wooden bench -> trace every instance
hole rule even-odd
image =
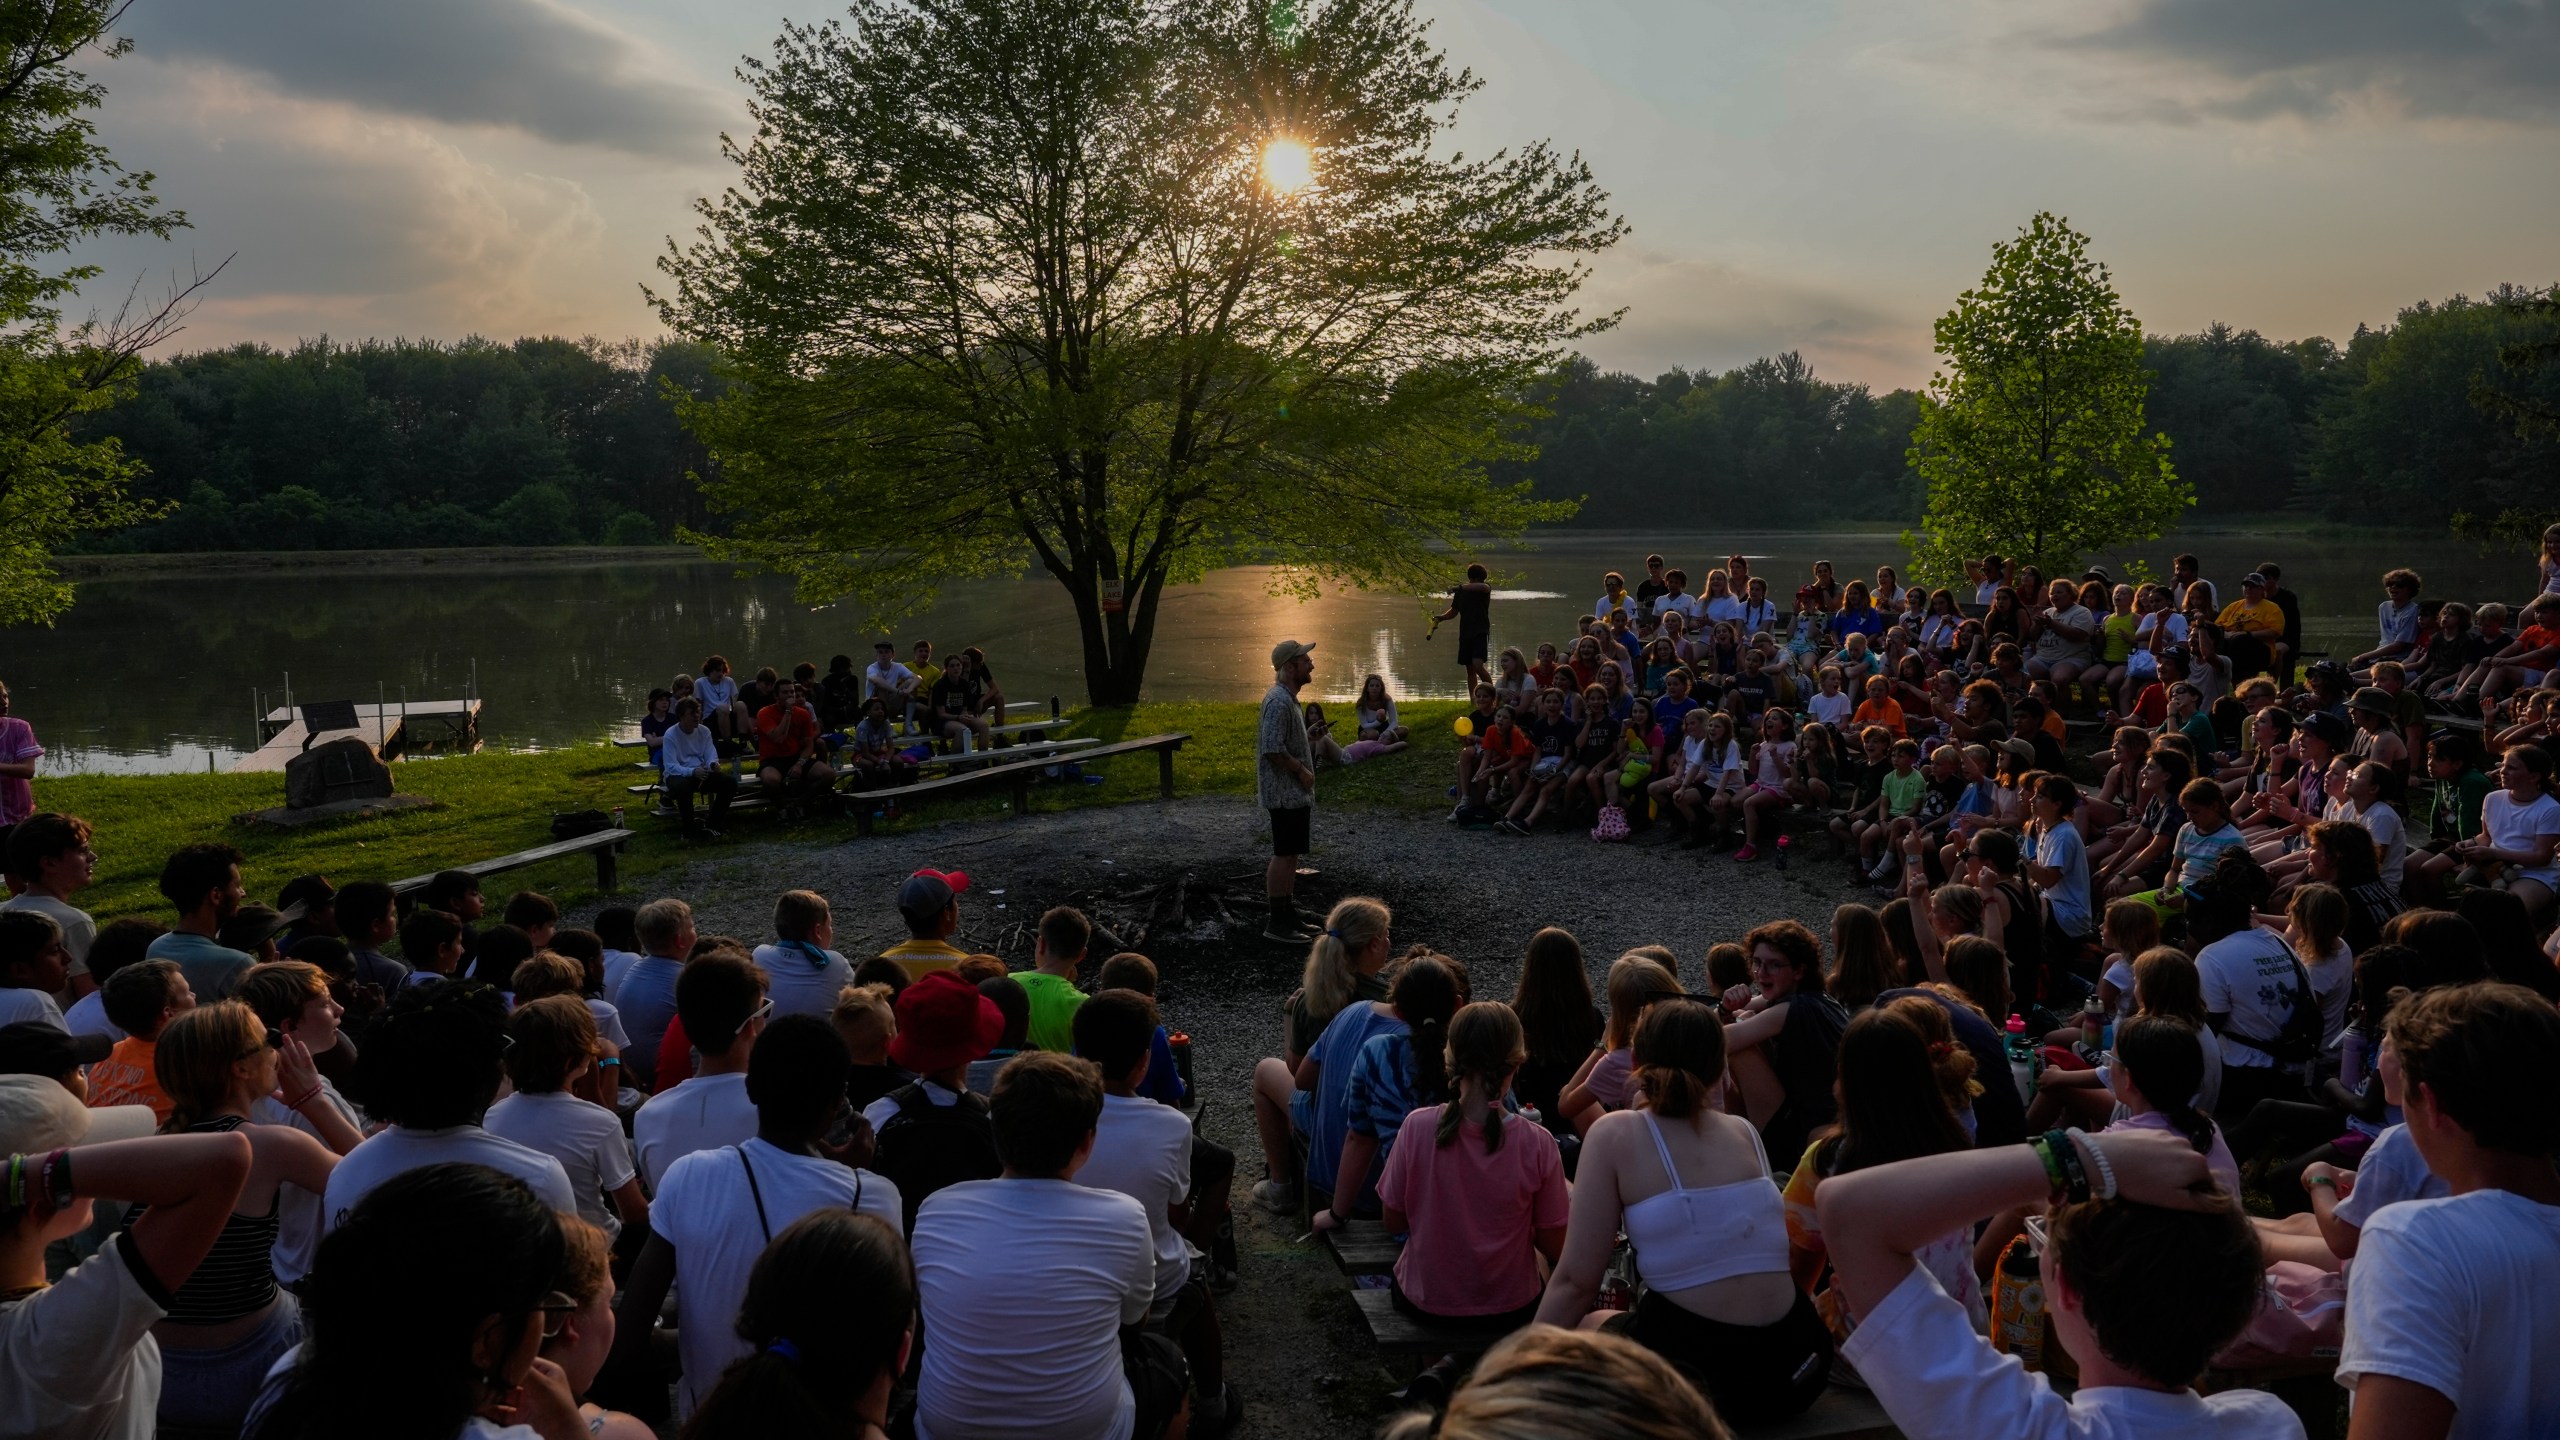
[[[1355,1220],[1320,1235],[1320,1240],[1340,1271],[1353,1276],[1391,1273],[1402,1248],[1401,1240],[1387,1231],[1381,1221]]]
[[[921,800],[1002,785],[1010,788],[1015,815],[1028,813],[1030,783],[1060,759],[1038,758],[960,772],[903,786],[860,792],[854,814],[862,833],[870,833],[875,808],[885,804],[904,805]],[[1124,754],[1154,752],[1159,756],[1162,798],[1173,798],[1173,754],[1190,738],[1187,733],[1177,732],[1077,750],[1070,757],[1079,765]]]
[[[1391,1355],[1434,1358],[1445,1355],[1477,1355],[1504,1337],[1497,1333],[1446,1327],[1421,1320],[1395,1307],[1389,1289],[1355,1289],[1351,1295],[1378,1351]]]
[[[1073,737],[1050,741],[1039,741],[959,755],[936,756],[919,763],[919,771],[948,769],[956,773],[995,768],[998,762],[1006,764],[1034,763],[1043,768],[1080,759],[1102,743],[1094,737]],[[759,775],[753,769],[739,776],[730,811],[766,809],[771,801],[763,794]],[[663,781],[655,780],[625,786],[626,794],[648,798],[651,816],[664,819],[676,813],[663,794]],[[838,789],[838,793],[849,806],[859,807],[875,795],[904,794],[911,786],[893,791],[857,791]]]
[[[609,891],[617,888],[618,853],[633,837],[631,830],[610,828],[579,837],[554,842],[502,856],[449,868],[482,878],[581,854],[592,855],[595,864],[598,888]],[[424,890],[436,877],[430,873],[392,882],[391,887],[402,912],[407,911],[415,895]]]
[[[1729,1427],[1737,1440],[1901,1440],[1901,1433],[1870,1392],[1851,1386],[1833,1383],[1806,1410],[1784,1420],[1762,1425]]]

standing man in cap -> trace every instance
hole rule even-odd
[[[1297,696],[1313,675],[1312,645],[1286,639],[1274,647],[1271,658],[1276,680],[1264,698],[1259,722],[1258,794],[1272,822],[1273,856],[1266,869],[1266,891],[1270,907],[1263,937],[1275,944],[1301,945],[1313,938],[1297,917],[1293,895],[1298,861],[1309,849],[1315,780],[1308,734]]]
[[[2286,655],[2284,614],[2269,597],[2270,585],[2267,576],[2253,570],[2242,578],[2243,598],[2224,607],[2218,618],[2234,660],[2235,678],[2279,673]]]
[[[911,938],[885,950],[882,956],[903,966],[911,981],[921,980],[926,974],[950,969],[970,953],[952,944],[948,938],[957,931],[959,920],[956,897],[967,890],[971,881],[966,873],[919,869],[901,883],[896,903]]]

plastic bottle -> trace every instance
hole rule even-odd
[[[2032,1101],[2035,1087],[2035,1070],[2034,1055],[2022,1016],[2013,1013],[2006,1022],[2006,1048],[2013,1079],[2022,1099]]]
[[[2043,1370],[2048,1318],[2037,1258],[2024,1236],[2013,1240],[1997,1266],[1994,1278],[1991,1338],[1996,1350],[2017,1356],[2028,1371]]]

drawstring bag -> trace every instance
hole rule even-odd
[[[2343,1275],[2300,1262],[2278,1261],[2267,1267],[2258,1310],[2244,1331],[2212,1361],[2216,1369],[2249,1371],[2289,1361],[2337,1358],[2342,1342],[2346,1283]]]
[[[1623,842],[1629,838],[1630,829],[1626,812],[1622,806],[1612,804],[1603,806],[1598,813],[1597,821],[1591,831],[1591,839],[1600,842]]]

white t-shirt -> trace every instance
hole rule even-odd
[[[1703,617],[1710,623],[1731,622],[1739,626],[1744,618],[1745,602],[1729,593],[1706,600],[1703,607]]]
[[[561,1164],[553,1157],[493,1134],[476,1124],[424,1130],[393,1126],[366,1139],[339,1161],[332,1173],[323,1202],[327,1230],[334,1230],[372,1189],[409,1170],[442,1163],[471,1163],[485,1165],[525,1181],[545,1204],[558,1211],[575,1213],[578,1201]]]
[[[279,1212],[278,1235],[271,1249],[271,1267],[278,1283],[293,1284],[308,1274],[315,1259],[318,1244],[327,1227],[324,1198],[289,1183],[278,1188],[276,1204]],[[319,1129],[310,1119],[271,1096],[261,1097],[252,1107],[250,1118],[255,1122],[289,1127],[321,1140]],[[318,1079],[321,1097],[361,1134],[363,1117],[325,1075]]]
[[[596,1026],[599,1037],[613,1045],[617,1053],[629,1047],[630,1039],[616,1008],[604,999],[590,997],[586,1002]]]
[[[2292,1013],[2294,959],[2283,940],[2269,932],[2250,928],[2204,946],[2195,958],[2207,1012],[2228,1015],[2231,1030],[2270,1040],[2279,1036]],[[2218,1036],[2224,1065],[2234,1067],[2273,1067],[2274,1057],[2223,1032]]]
[[[130,1037],[109,1019],[104,1010],[103,991],[93,991],[77,1000],[64,1014],[63,1027],[73,1034],[102,1034],[118,1042]]]
[[[1190,1272],[1189,1247],[1170,1219],[1169,1207],[1182,1202],[1190,1194],[1192,1135],[1190,1120],[1181,1111],[1147,1098],[1106,1095],[1092,1155],[1076,1175],[1078,1185],[1127,1194],[1145,1207],[1153,1236],[1155,1263],[1154,1301],[1161,1306],[1187,1279]]]
[[[0,1025],[28,1022],[41,1022],[59,1030],[66,1029],[63,1014],[50,994],[37,990],[25,988],[0,988]]]
[[[534,1093],[518,1092],[490,1107],[483,1124],[492,1133],[553,1157],[562,1165],[578,1198],[577,1214],[612,1237],[620,1234],[620,1216],[604,1197],[630,1181],[636,1173],[631,1148],[613,1111],[565,1091]]]
[[[1010,1436],[1131,1440],[1136,1400],[1123,1372],[1118,1330],[1143,1318],[1151,1307],[1156,1267],[1146,1210],[1127,1195],[1059,1180],[1001,1179],[948,1185],[922,1202],[912,1240],[926,1345],[915,1418],[917,1440]]]
[[[1837,729],[1846,723],[1855,710],[1855,701],[1845,692],[1827,694],[1818,692],[1807,699],[1805,708],[1813,719]]]
[[[2405,827],[2401,816],[2387,803],[2377,800],[2371,806],[2354,812],[2349,818],[2369,831],[2379,854],[2378,865],[2379,879],[2395,896],[2401,888],[2405,858]]]
[[[1596,601],[1591,612],[1596,618],[1607,619],[1614,611],[1623,613],[1632,621],[1638,611],[1632,592],[1622,592],[1614,602],[1606,594]]]
[[[750,1352],[733,1327],[753,1266],[771,1238],[804,1216],[825,1209],[854,1209],[899,1227],[903,1212],[896,1186],[881,1176],[809,1155],[789,1153],[755,1137],[743,1143],[684,1155],[668,1168],[650,1215],[650,1228],[676,1249],[678,1289],[687,1317],[678,1338],[683,1373],[678,1386],[678,1414],[687,1416],[710,1393],[728,1364]]]
[[[77,1437],[81,1440],[152,1440],[162,1385],[162,1359],[149,1328],[167,1313],[155,1282],[146,1284],[129,1236],[119,1235],[52,1286],[0,1306],[0,1436]]]
[[[2044,1375],[2028,1373],[2016,1357],[1996,1352],[1924,1266],[1917,1265],[1839,1349],[1907,1440],[2278,1440],[2300,1440],[2305,1431],[2290,1409],[2269,1393],[2241,1388],[2202,1398],[2190,1390],[2171,1393],[2128,1387],[2082,1387],[2067,1401],[2055,1392]]]
[[[64,947],[70,959],[69,972],[74,975],[87,974],[86,957],[97,933],[95,922],[88,913],[54,897],[27,892],[0,903],[0,911],[28,911],[44,915],[53,920],[62,933]]]
[[[2386,1127],[2367,1148],[2356,1170],[2353,1186],[2333,1212],[2338,1220],[2362,1229],[2382,1207],[2412,1200],[2441,1198],[2451,1195],[2450,1185],[2432,1171],[2403,1123]]]
[[[648,1100],[633,1117],[632,1131],[639,1167],[653,1193],[674,1162],[689,1154],[744,1142],[758,1132],[759,1116],[746,1091],[746,1077],[742,1072],[690,1078]]]
[[[2492,789],[2484,798],[2481,811],[2481,824],[2492,845],[2501,849],[2519,850],[2528,848],[2541,836],[2560,834],[2560,801],[2546,794],[2520,806],[2505,788]],[[2555,850],[2554,857],[2540,866],[2514,868],[2516,878],[2536,880],[2548,887],[2560,887],[2560,850]]]
[[[2314,994],[2322,1013],[2322,1044],[2324,1049],[2336,1041],[2343,1029],[2352,990],[2353,970],[2353,953],[2342,938],[2327,956],[2315,957],[2301,955]]]
[[[840,992],[851,983],[852,967],[845,957],[835,951],[815,951],[823,959],[813,962],[811,950],[785,942],[757,946],[752,953],[753,962],[765,974],[773,1019],[798,1013],[829,1019]]]
[[[2448,1440],[2487,1440],[2560,1435],[2560,1306],[2560,1210],[2501,1189],[2385,1206],[2364,1225],[2348,1294],[2345,1336],[2337,1370],[2338,1381],[2353,1390],[2366,1375],[2387,1375],[2424,1386],[2455,1402]]]

